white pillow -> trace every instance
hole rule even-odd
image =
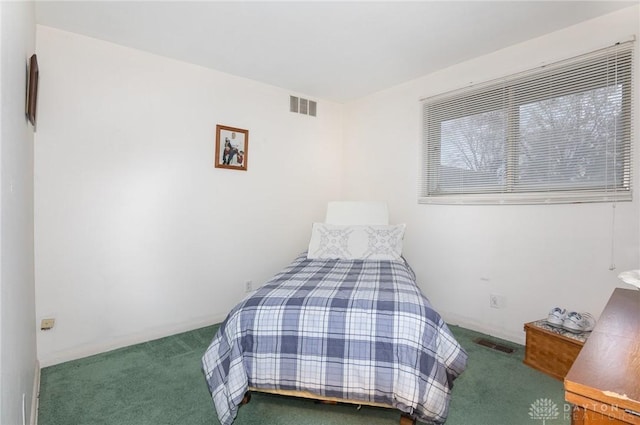
[[[402,253],[402,241],[404,236],[405,224],[393,225],[334,225],[323,223],[313,223],[312,232],[307,255],[308,259],[343,259],[352,260],[356,259],[367,260],[396,260],[400,258]]]

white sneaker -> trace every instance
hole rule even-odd
[[[550,311],[547,319],[547,323],[552,326],[557,327],[562,327],[566,317],[566,310],[559,307],[555,307]]]
[[[588,313],[584,313],[570,312],[566,317],[561,326],[566,330],[575,333],[589,332],[594,328],[595,324],[595,319],[592,315]]]

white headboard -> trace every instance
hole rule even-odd
[[[331,201],[328,204],[325,222],[328,224],[341,225],[389,225],[388,210],[386,202],[370,201],[363,202],[353,201]]]

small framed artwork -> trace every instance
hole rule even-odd
[[[36,53],[30,57],[28,71],[27,82],[26,105],[25,112],[30,122],[35,128],[36,122],[37,99],[38,93],[38,88],[39,70]]]
[[[241,129],[218,124],[216,127],[216,143],[214,163],[216,168],[223,168],[247,171],[248,145],[248,141],[249,131]]]

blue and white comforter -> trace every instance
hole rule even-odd
[[[388,404],[427,423],[443,423],[447,417],[452,381],[465,369],[467,355],[452,335],[446,325],[417,287],[414,273],[404,261],[308,260],[304,252],[288,266],[235,307],[224,321],[202,359],[203,368],[220,422],[224,425],[232,423],[248,386],[265,389],[305,391],[327,397]]]

